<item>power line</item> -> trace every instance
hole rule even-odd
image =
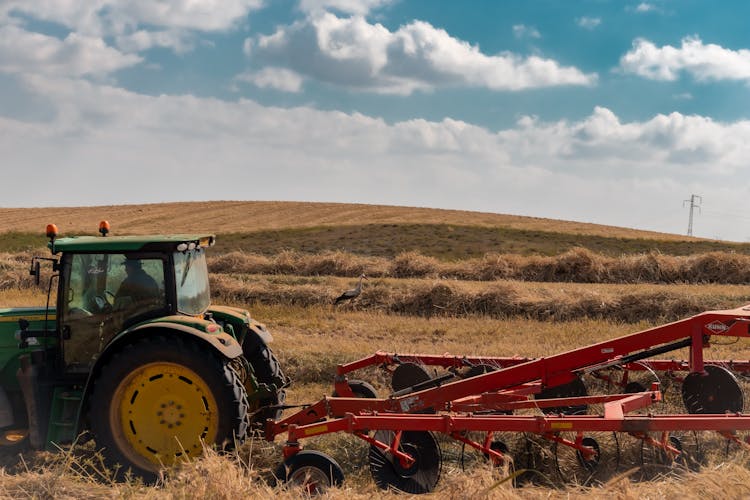
[[[683,200],[683,209],[685,204],[689,202],[689,221],[687,233],[688,237],[693,235],[693,216],[694,208],[698,208],[699,214],[701,210],[700,203],[702,203],[702,199],[700,195],[691,194],[691,198],[688,200]],[[700,200],[698,204],[695,203],[696,199]]]

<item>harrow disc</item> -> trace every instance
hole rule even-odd
[[[744,398],[743,391],[736,377],[727,369],[717,365],[704,365],[705,374],[694,372],[687,375],[684,380],[682,387],[682,399],[689,414],[722,414],[726,412],[742,412]]]
[[[371,473],[376,484],[382,489],[392,488],[396,490],[411,494],[420,494],[432,492],[440,479],[442,463],[442,454],[439,446],[432,433],[423,431],[404,431],[402,434],[399,449],[415,459],[415,463],[408,467],[403,467],[399,460],[371,445],[369,452],[369,463]],[[392,431],[380,430],[375,433],[375,439],[382,442],[391,443],[396,435]]]
[[[399,365],[394,371],[392,375],[391,385],[394,392],[397,392],[423,382],[425,382],[431,379],[431,377],[425,368],[421,365],[414,363],[408,362]]]

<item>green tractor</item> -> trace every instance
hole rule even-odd
[[[50,449],[73,442],[80,435],[91,435],[119,476],[128,471],[152,481],[161,468],[201,454],[204,445],[228,445],[243,440],[254,426],[260,428],[267,418],[278,418],[289,382],[268,345],[272,335],[245,310],[211,304],[205,250],[214,244],[213,235],[124,236],[114,237],[80,236],[57,239],[57,228],[51,224],[47,230],[52,257],[33,257],[30,272],[40,281],[40,261],[52,262],[46,307],[0,309],[0,455],[16,454],[21,448]],[[109,224],[102,220],[99,231],[104,236],[109,233]],[[56,290],[56,307],[50,304]]]

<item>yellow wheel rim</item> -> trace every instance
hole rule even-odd
[[[0,436],[0,447],[5,446],[12,446],[17,444],[21,442],[28,437],[28,429],[11,429],[3,432]]]
[[[219,411],[214,395],[204,380],[192,370],[182,365],[165,362],[156,362],[141,366],[129,374],[118,386],[113,397],[110,409],[110,424],[117,446],[131,462],[146,470],[156,471],[161,466],[169,466],[181,460],[201,455],[204,443],[210,444],[216,441],[219,417]]]

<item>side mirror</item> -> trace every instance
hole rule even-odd
[[[40,263],[38,260],[34,260],[32,263],[30,271],[30,275],[35,276],[35,284],[38,286],[40,283]]]

